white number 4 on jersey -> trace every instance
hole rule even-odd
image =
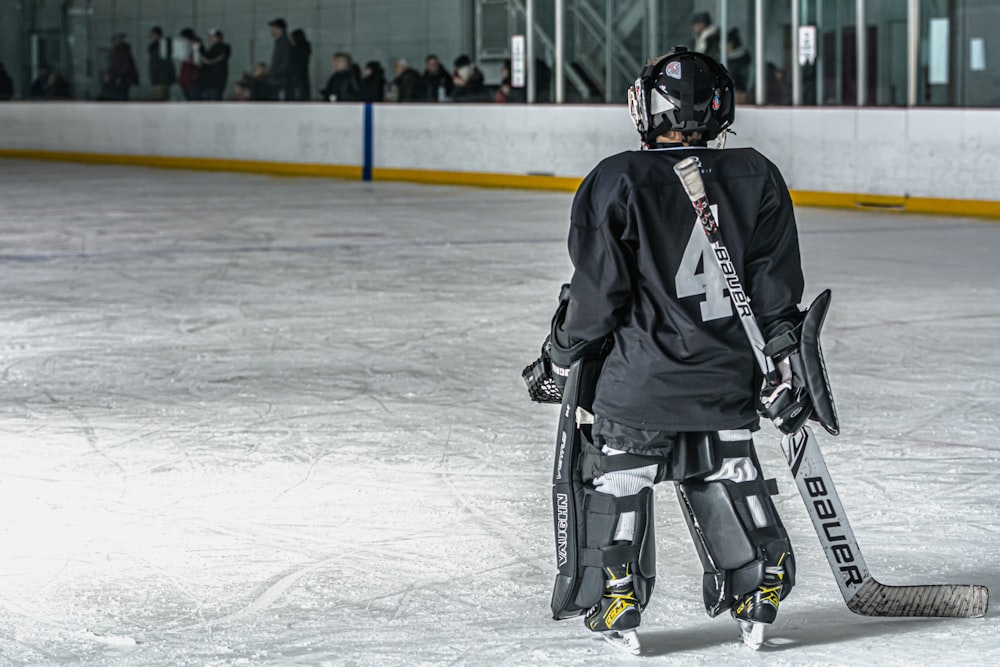
[[[707,237],[697,219],[694,224],[679,267],[675,277],[675,285],[677,297],[682,298],[705,295],[705,301],[700,304],[703,322],[729,317],[733,315],[731,302],[726,292],[726,282],[721,269],[712,255],[713,251]],[[716,205],[711,205],[713,216],[718,220],[718,210]]]

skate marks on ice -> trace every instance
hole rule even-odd
[[[764,642],[757,651],[743,643],[736,623],[727,617],[705,620],[686,618],[682,627],[663,629],[651,623],[638,628],[643,657],[671,657],[682,660],[704,655],[708,652],[730,660],[749,661],[759,659],[767,661],[769,654],[797,662],[797,657],[807,660],[821,656],[838,665],[838,649],[843,649],[840,660],[851,662],[859,659],[857,652],[876,648],[886,641],[905,645],[909,642],[919,642],[931,636],[950,642],[961,642],[962,628],[952,619],[907,618],[895,619],[860,618],[844,611],[841,605],[832,604],[823,608],[798,608],[784,610],[775,624],[766,627]],[[880,664],[904,664],[889,658]]]
[[[395,243],[381,261],[365,252],[366,273],[345,246],[320,249],[347,253],[334,271],[323,262],[305,262],[282,245],[261,264],[226,256],[225,249],[113,257],[114,267],[90,239],[79,263],[67,257],[31,274],[79,292],[74,299],[33,287],[21,265],[9,282],[22,290],[10,303],[46,302],[37,310],[22,309],[19,350],[4,370],[22,395],[4,423],[25,436],[12,445],[27,458],[9,460],[4,478],[49,479],[59,487],[39,495],[75,508],[57,524],[65,542],[52,554],[27,526],[18,526],[26,572],[47,572],[45,561],[67,552],[62,575],[52,575],[36,589],[44,596],[33,608],[13,609],[20,645],[41,647],[24,662],[53,662],[117,651],[115,660],[133,664],[175,664],[167,654],[256,660],[295,655],[328,659],[367,654],[355,636],[360,625],[384,649],[369,660],[436,664],[477,652],[479,642],[447,639],[453,629],[474,637],[480,624],[503,624],[503,615],[544,609],[549,576],[541,566],[548,536],[547,500],[540,498],[534,537],[525,536],[524,509],[536,501],[529,489],[547,483],[549,446],[536,456],[530,425],[511,439],[492,399],[503,392],[455,379],[449,362],[485,327],[497,330],[485,311],[470,326],[467,308],[430,306],[431,325],[400,340],[397,322],[411,317],[423,290],[451,291],[456,303],[470,300],[450,283],[454,271],[434,268],[455,261],[468,273],[485,270],[471,261],[482,251],[471,241],[454,254],[437,240],[407,259],[413,244]],[[415,262],[432,270],[431,283],[396,297]],[[61,622],[44,627],[33,619],[50,617]],[[537,471],[508,466],[539,462]],[[45,394],[74,409],[61,411]],[[511,603],[501,610],[491,605],[506,597]],[[26,560],[43,553],[42,567]],[[472,396],[483,410],[465,408]],[[97,449],[114,457],[111,467]]]
[[[261,663],[387,665],[592,664],[612,651],[575,621],[554,624],[547,616],[552,579],[550,480],[555,414],[527,403],[517,372],[542,342],[559,285],[569,274],[563,239],[570,196],[566,195],[21,163],[0,186],[4,329],[0,336],[1,491],[18,508],[5,519],[0,655],[13,664],[99,663],[137,665]],[[868,258],[858,258],[853,233],[864,234],[874,256],[911,242],[903,227],[916,224],[923,242],[972,258],[994,246],[989,226],[934,228],[941,222],[847,214],[848,222],[807,210],[802,238],[811,281],[838,291],[828,354],[838,371],[838,399],[853,428],[826,454],[873,571],[892,585],[932,580],[996,584],[996,573],[967,573],[961,562],[989,563],[1000,546],[995,486],[997,365],[995,320],[966,317],[959,328],[927,322],[909,326],[901,301],[943,318],[976,315],[988,276],[958,266],[959,275],[893,263],[915,287],[902,293]],[[761,438],[762,463],[781,483],[780,507],[796,545],[801,582],[757,656],[740,644],[732,621],[703,617],[695,553],[672,538],[688,534],[665,489],[659,494],[660,578],[639,635],[652,655],[665,664],[747,662],[779,656],[781,661],[831,664],[855,649],[885,665],[900,656],[976,658],[997,654],[995,612],[975,622],[855,621],[841,603],[778,452],[777,439]],[[66,201],[56,210],[46,204],[54,183]]]

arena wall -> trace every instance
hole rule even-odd
[[[596,106],[394,105],[375,105],[368,114],[361,104],[168,104],[12,103],[0,105],[0,156],[356,178],[571,190],[601,158],[637,146],[637,137],[623,108]],[[1000,120],[1000,110],[936,109],[830,109],[750,108],[739,110],[730,146],[755,146],[782,168],[797,204],[827,206],[865,206],[925,212],[1000,217],[1000,134],[993,131]]]

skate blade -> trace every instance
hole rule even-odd
[[[641,652],[641,645],[637,634],[635,630],[626,630],[624,631],[605,631],[600,634],[603,639],[620,650],[629,654],[638,656]]]
[[[739,621],[738,623],[742,641],[750,648],[755,651],[759,650],[765,642],[765,629],[768,624],[760,623],[754,623],[746,621]]]

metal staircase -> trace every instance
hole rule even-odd
[[[640,69],[642,61],[638,55],[644,51],[644,27],[647,7],[646,3],[638,1],[627,2],[607,0],[575,0],[569,4],[570,13],[567,19],[572,19],[574,40],[572,62],[598,81],[604,100],[610,102],[624,100],[626,88],[634,79]]]
[[[572,100],[617,102],[624,100],[625,91],[636,75],[644,59],[641,54],[649,50],[646,26],[650,3],[640,0],[566,0],[564,23],[565,32],[564,75],[571,89],[567,91],[567,98]],[[526,8],[524,0],[476,0],[476,58],[479,63],[497,62],[509,57],[510,35],[524,33],[526,29]],[[555,22],[551,3],[535,2],[535,30],[536,58],[542,60],[551,72],[555,65],[555,46],[553,37]],[[539,90],[538,100],[552,99]]]

